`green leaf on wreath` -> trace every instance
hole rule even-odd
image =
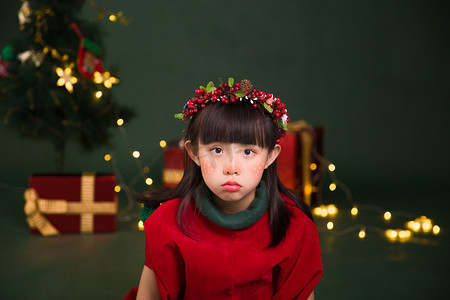
[[[231,88],[234,84],[234,78],[230,78],[232,77],[228,78],[228,84]]]
[[[223,83],[223,78],[221,77],[219,77],[219,83],[221,86],[224,82]]]
[[[265,109],[270,113],[274,112],[273,111],[273,110],[268,104],[264,102],[264,104],[263,104]]]
[[[183,113],[176,113],[178,114],[174,114],[174,117],[177,119],[183,119],[184,116]]]
[[[238,97],[243,98],[241,97],[245,97],[246,94],[245,93],[243,90],[238,90],[233,93]]]
[[[207,86],[206,88],[206,92],[208,93],[212,92],[216,90],[216,87],[215,87],[213,82],[211,81],[210,81]]]

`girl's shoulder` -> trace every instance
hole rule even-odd
[[[280,193],[281,197],[284,202],[284,204],[288,207],[290,211],[295,210],[297,209],[301,211],[301,210],[297,205],[294,200],[290,198],[290,197],[283,193]]]
[[[148,217],[144,223],[145,237],[146,237],[147,245],[151,245],[156,249],[160,250],[169,245],[173,245],[178,240],[182,237],[182,233],[179,228],[177,220],[178,207],[182,199],[180,198],[175,198],[161,203],[155,211]]]
[[[160,203],[159,205],[151,206],[145,205],[141,210],[141,219],[146,225],[147,221],[152,222],[158,222],[161,220],[169,220],[177,215],[178,207],[182,199],[183,198],[176,198]]]
[[[281,192],[281,197],[284,202],[286,206],[289,210],[291,215],[291,221],[295,222],[296,223],[300,223],[304,226],[301,227],[311,227],[315,228],[314,222],[310,219],[306,213],[300,208],[298,206],[293,199],[282,193]]]

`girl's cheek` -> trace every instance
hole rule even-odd
[[[264,171],[264,164],[257,164],[252,168],[252,172],[254,176],[254,177],[258,177],[262,176],[262,175]]]
[[[205,174],[209,174],[213,173],[215,169],[212,163],[209,159],[204,159],[200,161],[201,167],[202,172]]]

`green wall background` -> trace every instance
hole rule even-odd
[[[125,127],[129,143],[140,152],[143,165],[155,160],[149,175],[160,181],[161,151],[158,144],[161,139],[169,140],[180,137],[183,124],[172,118],[199,85],[221,77],[249,78],[259,88],[272,92],[287,103],[291,121],[302,119],[325,128],[325,156],[336,164],[338,177],[352,189],[364,193],[382,193],[392,190],[421,190],[448,187],[450,88],[450,30],[448,14],[448,1],[377,0],[313,1],[212,1],[194,0],[186,1],[102,0],[95,3],[112,11],[122,10],[130,20],[129,27],[103,21],[106,32],[104,66],[117,65],[121,72],[120,85],[114,87],[118,101],[133,107],[139,115]],[[1,124],[0,129],[0,182],[25,187],[29,173],[54,172],[52,145],[21,137],[16,130],[10,130]],[[117,129],[113,145],[98,151],[86,153],[75,144],[69,144],[66,163],[67,172],[95,171],[110,172],[114,169],[102,159],[105,153],[115,152],[120,170],[127,181],[133,180],[139,172],[124,143],[121,133]],[[0,1],[0,47],[7,45],[18,32],[17,12],[20,1]],[[83,12],[87,18],[95,16],[87,3]]]

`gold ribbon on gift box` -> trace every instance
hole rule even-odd
[[[163,172],[163,181],[165,184],[174,185],[178,184],[181,180],[183,176],[184,170],[182,169],[164,169]]]
[[[314,144],[314,135],[313,137],[314,128],[305,121],[301,120],[296,122],[292,122],[288,124],[288,132],[298,134],[301,140],[301,154],[302,152],[301,161],[302,183],[301,183],[303,191],[303,197],[306,204],[310,206],[312,201],[312,193],[319,191],[319,187],[312,185],[311,171],[310,166],[312,162],[311,153],[312,155],[312,148]]]
[[[61,199],[45,199],[39,198],[36,190],[32,188],[27,189],[24,194],[25,201],[26,201],[24,209],[30,229],[36,228],[44,236],[58,235],[59,231],[55,228],[43,214],[79,214],[81,218],[80,223],[80,232],[85,233],[92,233],[94,228],[94,214],[113,214],[117,213],[117,201],[111,202],[94,202],[95,186],[95,173],[83,173],[81,177],[81,197],[80,202],[71,202]]]

